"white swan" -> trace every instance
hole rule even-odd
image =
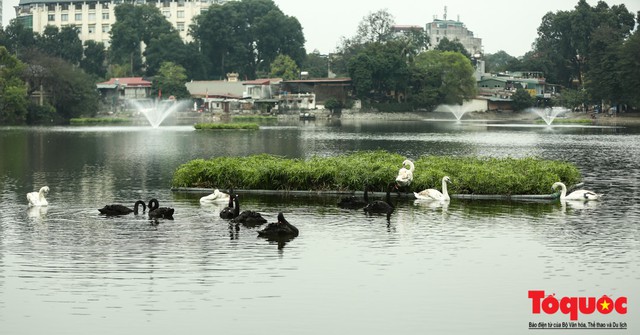
[[[422,191],[418,193],[414,192],[414,196],[418,199],[421,200],[444,201],[449,201],[450,199],[447,188],[447,183],[450,183],[450,177],[446,176],[442,178],[442,193],[436,189],[427,189]]]
[[[29,206],[48,206],[48,203],[44,195],[49,192],[49,187],[47,186],[42,186],[44,187],[40,188],[39,192],[32,192],[28,193],[26,197],[29,202]]]
[[[200,198],[200,204],[219,203],[228,203],[230,199],[230,195],[226,193],[222,192],[217,189],[215,189],[212,194],[207,195]]]
[[[587,190],[578,190],[574,191],[567,195],[567,189],[565,185],[561,182],[556,182],[551,186],[554,190],[558,187],[561,187],[561,191],[560,200],[580,200],[584,201],[591,200],[597,200],[601,198],[603,194],[596,194],[595,192]]]
[[[407,159],[403,161],[402,166],[403,167],[399,169],[398,175],[396,178],[396,182],[398,186],[408,186],[413,180],[413,173],[415,169],[414,164],[413,162]],[[409,167],[409,169],[404,168],[407,164]]]

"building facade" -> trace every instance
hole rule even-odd
[[[108,47],[110,40],[110,34],[111,26],[116,20],[114,11],[116,6],[123,3],[138,4],[151,4],[157,7],[165,17],[179,33],[183,40],[189,41],[188,28],[194,17],[213,4],[221,4],[227,0],[65,0],[21,0],[16,8],[16,18],[22,22],[26,27],[30,27],[35,33],[42,33],[47,25],[56,26],[60,28],[67,26],[74,26],[78,30],[79,38],[83,41],[92,40],[103,43]]]
[[[444,37],[451,41],[458,40],[471,55],[479,54],[483,54],[482,42],[481,38],[474,37],[473,32],[467,29],[467,27],[461,22],[457,20],[448,20],[445,18],[444,20],[436,19],[426,25],[425,31],[429,37],[431,48],[435,48]]]

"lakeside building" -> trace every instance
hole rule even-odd
[[[429,37],[430,47],[435,48],[443,38],[447,38],[450,41],[458,40],[463,45],[470,55],[483,54],[482,39],[474,36],[473,32],[467,29],[467,27],[459,19],[455,20],[447,20],[446,7],[443,19],[434,18],[432,22],[426,24],[425,30]]]
[[[98,42],[102,42],[109,47],[111,25],[116,22],[115,11],[116,6],[126,3],[139,5],[150,4],[160,9],[161,12],[179,33],[183,41],[191,41],[188,35],[188,28],[194,17],[213,4],[222,4],[230,0],[20,0],[19,5],[15,7],[17,20],[21,21],[25,27],[31,28],[36,33],[42,33],[48,24],[60,28],[67,26],[74,26],[78,31],[81,41],[93,40]]]

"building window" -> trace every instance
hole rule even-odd
[[[184,7],[184,0],[179,0],[177,1],[178,3],[178,7]]]
[[[76,3],[75,5],[75,9],[77,10],[81,10],[82,8],[82,3]]]
[[[182,22],[178,22],[177,25],[177,30],[181,32],[185,30],[185,24]]]
[[[177,18],[184,18],[185,14],[184,11],[177,11]]]
[[[91,21],[95,21],[96,19],[96,13],[88,13],[88,20]]]
[[[166,0],[164,0],[163,3],[163,7],[170,7],[170,1]]]
[[[90,4],[89,2],[89,9],[91,10],[95,10],[96,8],[96,4],[95,2],[91,2]]]
[[[92,24],[88,25],[88,33],[91,34],[95,33],[96,24],[95,26],[95,24]]]
[[[76,13],[75,16],[75,21],[82,21],[82,14],[80,13]]]
[[[106,24],[103,24],[102,27],[102,33],[108,33],[109,31],[110,25]]]
[[[64,13],[62,14],[61,15],[61,21],[66,22],[68,21],[68,14]]]
[[[50,22],[55,21],[55,14],[48,14],[48,21]]]
[[[163,10],[162,12],[163,16],[167,17],[165,18],[170,18],[171,16],[171,14],[169,10]]]
[[[102,5],[102,9],[107,9],[110,7],[108,6],[109,4],[108,2],[104,2],[100,5]]]
[[[48,11],[55,11],[55,9],[56,5],[54,4],[48,4],[47,7]]]
[[[102,19],[105,20],[109,20],[109,13],[107,12],[103,12],[102,15]]]
[[[62,5],[61,3],[61,8],[63,11],[67,11],[69,8],[69,4],[67,3],[63,3]]]

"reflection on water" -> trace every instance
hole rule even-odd
[[[603,295],[640,297],[637,283],[640,278],[640,211],[636,205],[639,187],[640,136],[637,129],[570,128],[496,127],[482,123],[420,122],[359,122],[343,120],[337,123],[312,123],[264,126],[260,131],[198,132],[187,126],[129,127],[3,128],[0,134],[0,279],[0,332],[8,334],[152,333],[203,332],[214,328],[234,333],[274,333],[286,317],[288,331],[302,334],[347,333],[421,333],[430,328],[436,333],[465,334],[473,332],[522,333],[529,321],[544,321],[531,315],[526,291],[541,288],[562,295]],[[423,155],[538,156],[577,163],[584,177],[585,187],[605,194],[603,201],[586,203],[563,201],[519,202],[452,199],[449,203],[426,203],[403,198],[393,199],[396,209],[388,221],[385,216],[366,216],[362,210],[339,209],[336,196],[270,195],[243,194],[243,208],[259,211],[272,223],[280,211],[301,233],[292,241],[271,241],[257,237],[258,228],[230,224],[218,216],[222,205],[200,205],[199,198],[206,194],[170,192],[172,172],[189,159],[267,153],[293,157],[305,157],[379,149],[397,152],[413,159]],[[162,205],[175,208],[175,220],[154,222],[144,213],[105,218],[97,209],[112,203],[126,204],[158,198]],[[49,207],[27,208],[25,194],[44,185],[50,186]],[[635,311],[615,321],[634,322]]]

